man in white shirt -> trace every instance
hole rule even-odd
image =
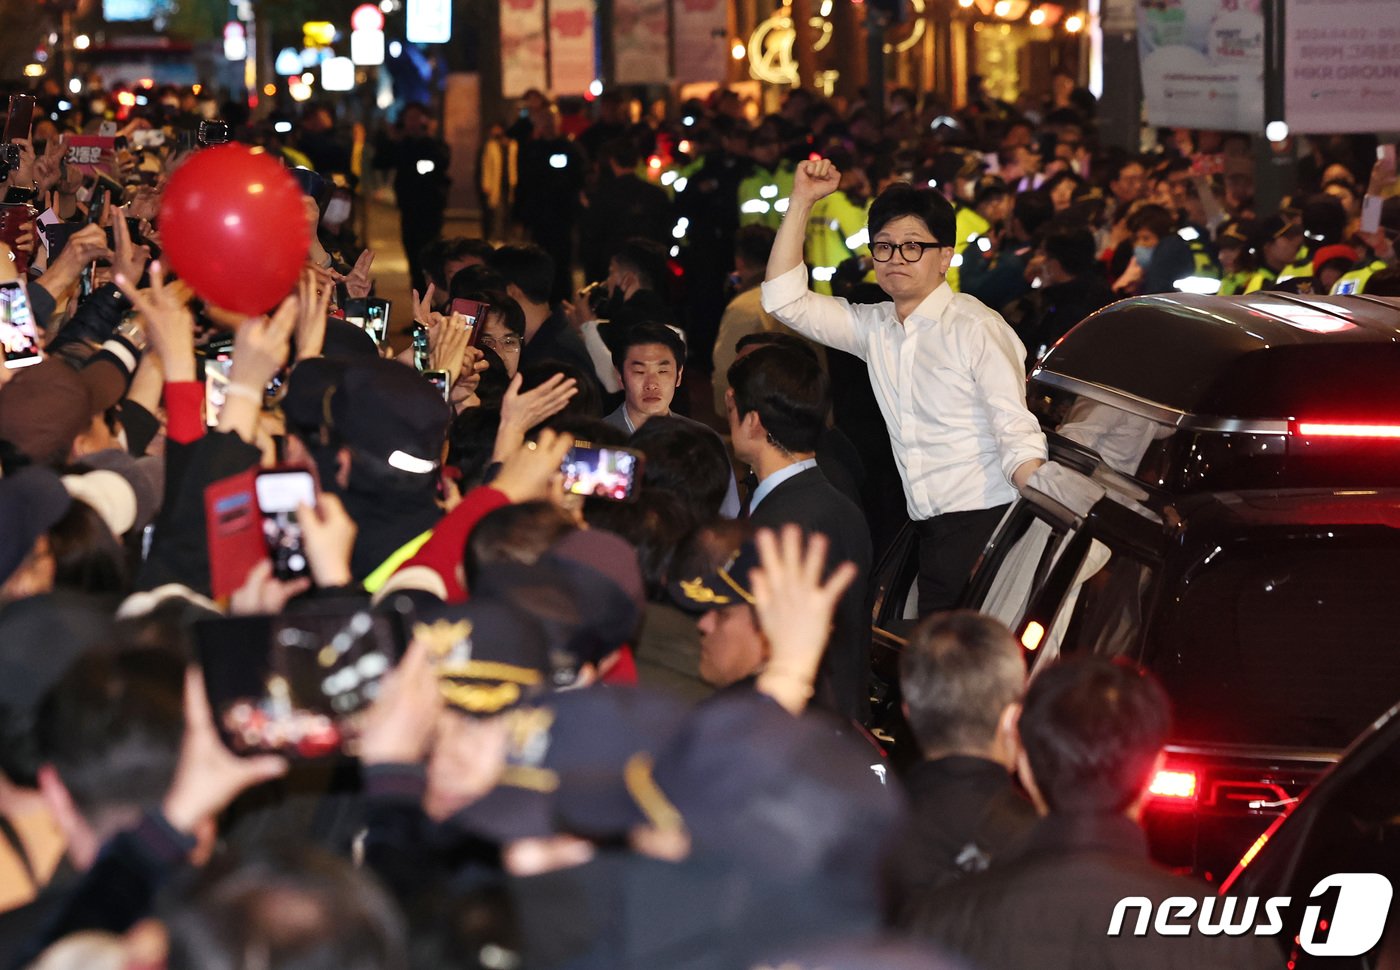
[[[877,280],[892,302],[859,306],[808,290],[802,238],[812,205],[836,189],[841,175],[827,159],[800,163],[789,207],[775,242],[762,290],[763,308],[805,336],[864,359],[891,439],[908,506],[920,538],[919,614],[954,607],[979,553],[1007,507],[1047,454],[1046,438],[1025,403],[1024,348],[1004,320],[972,297],[954,293],[946,282],[956,236],[954,208],[936,192],[899,183],[884,190],[871,207],[868,228]]]

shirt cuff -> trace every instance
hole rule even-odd
[[[776,315],[781,308],[794,302],[804,296],[808,291],[808,272],[805,263],[801,263],[771,280],[767,280],[761,284],[761,305],[766,312]]]
[[[1020,443],[1015,447],[1004,452],[1003,469],[1007,481],[1014,486],[1014,472],[1025,462],[1037,460],[1043,461],[1048,460],[1048,445],[1043,434],[1036,437],[1035,441],[1028,440]]]

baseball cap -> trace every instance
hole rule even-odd
[[[819,876],[855,880],[872,878],[883,847],[873,833],[893,831],[904,811],[897,788],[885,785],[885,766],[877,748],[842,731],[836,721],[816,712],[795,718],[768,696],[750,690],[722,693],[694,709],[683,726],[655,756],[635,754],[624,769],[623,780],[632,802],[632,817],[615,819],[625,832],[638,823],[689,833],[694,854],[723,859],[778,881],[791,882]]]
[[[470,831],[497,842],[552,835],[566,830],[564,804],[584,805],[584,815],[600,812],[613,816],[627,812],[626,790],[621,781],[626,764],[638,753],[654,754],[673,736],[685,717],[686,706],[665,693],[638,688],[598,686],[548,695],[539,702],[510,711],[506,766],[494,790],[453,817],[454,821]],[[597,808],[598,800],[611,800],[607,808]]]
[[[374,358],[348,364],[340,382],[331,395],[329,409],[332,424],[340,440],[357,451],[403,472],[422,475],[432,474],[437,469],[451,413],[441,394],[415,370],[395,362]]]
[[[1248,244],[1255,231],[1254,221],[1245,219],[1231,219],[1219,228],[1216,238],[1216,244],[1218,248],[1242,247]]]
[[[289,429],[311,432],[325,424],[328,402],[327,398],[344,375],[345,366],[343,362],[322,357],[315,357],[300,361],[289,372],[281,407]]]
[[[38,538],[55,525],[69,510],[71,499],[58,475],[45,467],[29,466],[0,479],[0,583],[5,582],[28,556]]]
[[[759,559],[756,544],[751,540],[746,542],[719,568],[707,574],[681,578],[670,585],[670,595],[675,604],[683,610],[693,613],[703,613],[713,609],[745,603],[754,604],[750,575],[759,566]]]
[[[1288,236],[1303,235],[1303,229],[1300,223],[1281,214],[1275,214],[1257,221],[1254,226],[1249,238],[1249,242],[1251,250],[1257,250],[1278,238]]]
[[[87,428],[93,414],[92,401],[88,387],[75,369],[59,358],[49,358],[35,365],[19,370],[0,391],[0,438],[8,441],[35,462],[47,465],[60,465],[66,460],[77,435]]]
[[[137,502],[134,490],[128,482],[116,472],[104,469],[98,469],[79,474],[64,475],[61,480],[70,496],[83,502],[95,509],[114,536],[123,537],[135,524],[137,512]]]
[[[548,690],[546,640],[543,630],[530,616],[506,603],[478,595],[466,603],[421,609],[413,629],[414,638],[426,640],[444,698],[448,705],[464,713],[483,717],[498,714]]]
[[[134,457],[118,447],[84,455],[78,463],[78,467],[111,471],[121,476],[132,489],[136,503],[134,529],[142,529],[154,520],[161,506],[164,486],[164,462],[159,456]]]
[[[1303,204],[1301,211],[1301,224],[1308,237],[1316,242],[1326,244],[1336,243],[1345,236],[1348,217],[1345,209],[1339,200],[1329,195],[1318,195],[1310,198]]]
[[[570,532],[558,540],[542,557],[545,562],[557,564],[563,568],[568,582],[589,623],[596,630],[604,656],[632,638],[641,619],[646,601],[645,586],[635,548],[622,537],[606,530],[589,529]]]
[[[378,358],[378,351],[373,340],[363,329],[338,317],[328,317],[326,331],[323,345],[322,356],[330,359],[348,361],[366,358]]]

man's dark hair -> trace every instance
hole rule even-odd
[[[483,571],[488,570],[492,564],[504,562],[532,565],[561,537],[578,529],[572,519],[555,504],[545,501],[532,501],[501,507],[484,516],[470,534],[465,551],[464,565],[468,589],[478,583]]]
[[[387,895],[374,881],[345,861],[315,848],[279,846],[240,858],[230,853],[207,867],[164,919],[169,935],[168,970],[234,970],[247,966],[252,953],[263,970],[408,970],[407,941],[403,920]]]
[[[821,361],[816,350],[808,341],[794,334],[777,331],[761,331],[740,337],[735,346],[736,353],[742,353],[749,348],[776,347],[795,353],[801,354],[819,365]]]
[[[443,292],[451,298],[459,298],[468,292],[485,291],[498,291],[503,293],[507,282],[503,275],[488,264],[482,263],[465,267],[457,271],[448,283],[448,287]]]
[[[953,246],[956,239],[956,214],[952,205],[936,190],[916,188],[908,183],[899,182],[889,186],[877,196],[870,208],[868,219],[869,236],[873,239],[889,222],[907,216],[917,218],[925,224],[934,240],[944,246]]]
[[[742,357],[729,367],[727,376],[739,418],[756,411],[772,443],[789,452],[814,453],[831,406],[827,376],[809,356],[777,347],[762,347]]]
[[[503,289],[487,289],[460,287],[454,284],[450,293],[452,300],[461,299],[474,300],[487,304],[493,313],[500,315],[504,324],[510,331],[523,339],[527,327],[524,313],[518,302],[506,294]],[[478,326],[484,326],[486,320],[477,320]],[[458,280],[466,274],[465,270],[457,275]]]
[[[446,288],[451,282],[445,275],[447,263],[474,256],[486,262],[494,251],[494,247],[486,240],[463,237],[450,237],[433,241],[423,248],[420,255],[420,264],[429,281]]]
[[[588,506],[585,513],[590,528],[607,530],[620,535],[636,548],[648,599],[657,602],[669,602],[666,590],[672,576],[671,564],[677,548],[683,539],[697,524],[691,517],[692,511],[681,498],[666,490],[643,488],[632,503],[601,501]]]
[[[717,514],[724,500],[732,475],[728,454],[717,435],[705,428],[677,417],[652,417],[630,438],[629,445],[645,454],[643,485],[645,490],[664,489],[672,492],[684,501],[692,518],[698,521],[708,520]]]
[[[125,551],[99,513],[87,503],[75,499],[66,514],[51,529],[48,534],[55,565],[54,587],[81,593],[122,597],[129,593],[129,573]]]
[[[678,368],[683,367],[686,361],[686,344],[682,337],[671,327],[658,323],[640,323],[630,328],[622,338],[617,342],[612,351],[613,363],[619,373],[623,372],[628,352],[634,347],[648,345],[660,345],[669,349],[673,354]]]
[[[565,407],[555,417],[559,419],[599,419],[604,415],[601,391],[595,377],[591,371],[584,371],[580,366],[562,360],[543,360],[520,368],[518,372],[523,380],[519,392],[523,394],[539,386],[557,374],[562,374],[567,378],[574,378],[578,390]],[[554,420],[545,423],[554,428]]]
[[[766,266],[772,249],[776,234],[774,230],[768,226],[755,224],[739,228],[735,234],[735,256],[741,258],[751,266],[760,267]]]
[[[506,283],[516,285],[527,299],[536,304],[549,304],[554,277],[554,260],[544,249],[535,245],[503,246],[493,252],[488,262],[490,267],[500,273]]]
[[[599,150],[601,158],[629,171],[635,169],[639,163],[640,154],[634,141],[629,138],[614,138],[604,143]]]
[[[1138,209],[1129,217],[1128,224],[1130,229],[1134,232],[1145,230],[1158,237],[1159,241],[1167,238],[1173,233],[1175,221],[1173,216],[1165,207],[1155,204],[1147,204]]]
[[[1400,295],[1400,267],[1389,267],[1375,272],[1365,281],[1363,291],[1366,295],[1395,297]]]
[[[664,295],[667,271],[667,256],[665,250],[657,243],[649,239],[634,237],[622,243],[612,257],[623,269],[634,273],[638,276],[642,289],[648,290]]]
[[[152,808],[160,803],[173,780],[184,729],[183,700],[184,663],[171,652],[163,649],[143,649],[124,652],[94,651],[82,656],[42,701],[35,722],[35,736],[40,762],[53,766],[79,811],[93,824],[108,810]]]
[[[1018,731],[1035,783],[1050,811],[1077,814],[1123,812],[1147,787],[1158,755],[1170,729],[1170,706],[1164,691],[1152,675],[1125,662],[1089,656],[1058,661],[1037,674],[1026,693]]]
[[[992,743],[1002,710],[1019,700],[1025,689],[1026,670],[1020,644],[1002,622],[968,609],[930,615],[915,628],[900,658],[900,686],[907,709],[907,721],[924,752],[981,751]]]
[[[1097,248],[1093,234],[1088,229],[1078,228],[1061,228],[1049,233],[1044,240],[1043,247],[1046,258],[1057,260],[1069,276],[1077,277],[1090,274],[1094,271],[1097,260]]]
[[[459,470],[461,477],[457,484],[464,494],[472,488],[482,483],[486,469],[490,463],[500,423],[499,411],[483,407],[465,408],[454,419],[448,431],[448,451],[446,464]]]
[[[1013,217],[1020,225],[1028,238],[1034,238],[1040,231],[1054,216],[1054,205],[1048,193],[1042,191],[1020,192],[1015,198],[1013,204]]]
[[[1134,155],[1123,155],[1110,163],[1106,171],[1105,187],[1121,179],[1123,171],[1130,166],[1136,165],[1144,169],[1145,174],[1146,167],[1141,159]]]

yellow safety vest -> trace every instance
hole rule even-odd
[[[1343,295],[1360,294],[1365,292],[1366,284],[1374,273],[1387,268],[1387,264],[1379,260],[1374,260],[1339,277],[1330,291],[1330,295]]]
[[[371,594],[377,593],[400,567],[415,555],[434,533],[430,529],[413,538],[396,550],[369,575],[362,583],[363,588]]]
[[[739,222],[741,226],[757,224],[768,226],[776,231],[787,208],[795,178],[794,171],[788,163],[782,162],[774,173],[756,166],[754,172],[741,182],[738,190]]]
[[[1219,295],[1228,296],[1241,294],[1250,281],[1252,273],[1248,271],[1238,271],[1223,275]]]
[[[959,291],[960,269],[964,252],[971,243],[991,229],[991,224],[973,209],[966,207],[959,207],[956,214],[956,234],[957,238],[954,248],[955,253],[947,277],[947,282],[954,291]]]
[[[805,246],[805,257],[809,266],[812,289],[820,293],[831,294],[830,282],[840,264],[853,256],[869,254],[867,225],[869,204],[858,206],[840,189],[814,204],[808,221]]]

